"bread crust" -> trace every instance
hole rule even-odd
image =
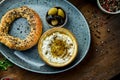
[[[21,6],[23,7],[16,8],[9,11],[2,17],[0,25],[0,42],[2,43],[11,49],[19,50],[21,51],[26,50],[32,47],[37,44],[38,41],[42,33],[42,22],[39,16],[33,9],[29,8],[26,6]],[[8,34],[9,28],[11,23],[17,18],[18,18],[21,17],[26,18],[30,26],[30,32],[25,39],[21,39],[17,37],[14,37]]]

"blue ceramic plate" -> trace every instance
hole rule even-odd
[[[81,62],[87,53],[90,45],[90,32],[89,27],[84,17],[80,11],[79,13],[79,10],[75,8],[72,4],[65,0],[6,0],[1,4],[0,5],[0,18],[9,10],[15,8],[25,5],[33,9],[38,13],[42,20],[43,24],[43,32],[44,32],[49,29],[49,27],[46,22],[45,17],[46,13],[51,7],[58,6],[62,7],[66,12],[68,17],[68,21],[66,25],[65,24],[65,28],[69,29],[76,37],[78,42],[79,48],[78,54],[76,59],[69,65],[65,67],[61,68],[57,68],[51,67],[45,64],[41,59],[38,54],[37,45],[28,50],[24,51],[20,51],[12,50],[2,44],[0,44],[0,52],[9,60],[18,66],[29,71],[35,72],[37,73],[50,74],[63,72],[68,70],[74,67]],[[20,18],[16,20],[11,25],[9,33],[10,34],[14,36],[19,37],[24,39],[30,31],[29,26],[25,18]]]

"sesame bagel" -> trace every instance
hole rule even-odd
[[[42,24],[41,20],[39,16],[35,11],[30,8],[29,8],[26,6],[21,6],[23,7],[16,8],[9,11],[2,17],[0,24],[0,42],[7,46],[11,49],[20,50],[20,51],[29,49],[30,48],[34,46],[38,41],[41,35],[42,31]],[[15,19],[19,18],[21,17],[27,19],[28,22],[30,27],[30,32],[25,39],[20,39],[19,37],[15,37],[9,34],[8,32],[11,24]]]

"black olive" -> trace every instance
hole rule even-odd
[[[56,15],[54,17],[57,21],[58,19],[58,25],[60,25],[64,24],[65,19],[60,16]]]
[[[59,25],[63,25],[65,21],[63,18],[62,18],[60,22],[59,21]]]
[[[51,15],[48,16],[47,14],[46,19],[49,24],[51,24],[52,19],[53,21],[53,16]]]

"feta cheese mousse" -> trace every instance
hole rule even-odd
[[[43,34],[40,39],[38,45],[38,49],[40,57],[49,65],[55,67],[63,67],[69,64],[74,60],[77,55],[78,50],[78,46],[77,41],[74,35],[68,30],[64,28],[56,27],[58,28],[54,28],[50,29]]]

